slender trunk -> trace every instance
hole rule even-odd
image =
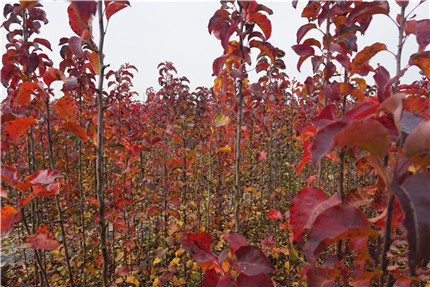
[[[104,197],[104,177],[103,170],[104,140],[104,129],[103,114],[104,110],[103,97],[103,91],[104,71],[106,67],[104,65],[103,55],[104,35],[105,37],[103,14],[103,1],[98,1],[98,10],[99,30],[100,34],[98,55],[99,67],[99,75],[97,92],[98,112],[97,135],[96,169],[97,174],[96,179],[96,189],[99,205],[99,220],[101,231],[100,236],[102,256],[103,257],[102,272],[102,286],[108,286],[108,266],[109,262],[107,246],[106,229],[106,225],[104,213],[105,208]]]
[[[211,195],[212,179],[212,142],[210,139],[209,144],[209,168],[208,187],[208,191],[206,205],[206,232],[209,232],[210,222],[210,199]]]
[[[55,199],[58,212],[60,227],[63,240],[64,249],[67,268],[70,282],[71,286],[74,286],[72,270],[71,271],[70,259],[69,255],[66,235],[64,225],[64,220],[63,213],[59,197],[60,196],[56,194]],[[53,144],[51,136],[50,123],[50,109],[49,96],[48,94],[45,100],[46,108],[46,112],[47,122],[46,120],[47,127],[48,149],[49,153],[50,167],[52,170],[56,170],[55,163],[53,152]]]
[[[240,210],[241,188],[240,175],[241,149],[240,151],[241,134],[242,120],[243,92],[243,81],[244,80],[240,79],[237,93],[238,99],[237,121],[236,126],[235,144],[234,153],[234,161],[235,183],[235,191],[233,205],[234,219],[235,227],[235,232],[240,232],[240,224],[239,220]],[[243,39],[241,34],[240,36],[240,48],[243,52]],[[240,31],[243,32],[244,23],[241,20],[240,27]],[[242,8],[240,8],[239,14],[242,14]],[[243,65],[243,61],[241,58],[241,65]],[[243,67],[240,68],[243,69]]]

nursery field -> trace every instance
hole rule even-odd
[[[292,31],[296,44],[283,50],[271,41],[272,29],[270,2],[228,0],[221,2],[207,23],[208,34],[216,39],[221,53],[213,61],[212,74],[204,75],[214,84],[190,89],[190,82],[171,61],[158,64],[158,85],[139,92],[135,87],[139,72],[134,62],[113,70],[107,59],[121,59],[124,55],[108,55],[105,40],[113,25],[124,27],[124,33],[135,33],[132,22],[116,22],[117,16],[135,5],[128,1],[72,1],[67,4],[67,22],[74,36],[45,39],[40,32],[50,25],[43,1],[3,2],[1,96],[1,286],[204,286],[208,287],[335,286],[430,286],[430,19],[416,17],[416,11],[430,8],[427,1],[292,1],[289,6],[304,21],[284,30]],[[382,27],[379,40],[360,45],[374,20],[384,18],[391,20],[391,27]],[[391,34],[397,44],[394,50],[384,43]],[[391,57],[386,63],[373,61],[381,53]],[[59,62],[50,56],[54,46],[59,46]],[[285,58],[296,59],[297,66],[285,66]],[[414,79],[405,76],[411,71],[417,72]],[[144,29],[155,27],[139,27],[144,38]],[[297,80],[298,72],[305,80]]]

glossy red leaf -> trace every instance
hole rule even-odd
[[[130,271],[130,268],[126,266],[122,266],[124,267],[121,267],[116,270],[116,274],[120,276],[127,276]]]
[[[277,210],[276,210],[273,209],[268,212],[267,217],[269,219],[277,219],[282,220],[282,214]]]
[[[329,208],[333,206],[340,205],[342,202],[340,196],[336,193],[329,198],[315,205],[312,209],[312,211],[308,218],[308,219],[305,225],[304,224],[304,229],[309,229],[313,226],[314,222],[319,215]]]
[[[56,178],[62,177],[62,175],[56,171],[50,169],[46,169],[44,170],[39,170],[35,172],[31,175],[26,178],[26,182],[28,182],[32,184],[50,184],[54,182]]]
[[[311,21],[316,19],[322,7],[320,3],[318,2],[309,2],[307,6],[304,8],[302,12],[301,17],[305,17],[309,20]]]
[[[377,85],[377,94],[379,102],[383,102],[386,98],[390,97],[391,93],[390,89],[386,89],[387,85],[391,78],[389,72],[383,66],[379,66],[375,71],[374,77],[376,85]]]
[[[75,100],[69,95],[65,95],[52,104],[57,113],[63,117],[66,121],[74,121],[77,119],[78,113],[79,113],[77,104]]]
[[[112,15],[114,15],[114,14],[130,5],[129,1],[125,1],[121,0],[122,1],[105,1],[105,7],[106,5],[105,11],[106,19],[109,21]]]
[[[223,237],[225,241],[229,243],[230,250],[234,253],[235,252],[241,247],[246,246],[248,246],[247,240],[246,239],[242,234],[238,233],[232,233],[230,234],[224,234]]]
[[[343,118],[344,122],[349,122],[353,120],[357,120],[365,118],[375,113],[379,107],[379,105],[372,104],[368,103],[364,103],[354,108],[349,110],[345,113]]]
[[[333,276],[327,272],[326,273],[323,269],[316,267],[312,267],[314,268],[309,268],[306,273],[308,287],[338,287],[338,285],[333,282]]]
[[[88,137],[86,132],[84,128],[78,124],[73,122],[65,122],[59,126],[59,129],[63,129],[68,131],[74,134],[79,137],[82,142],[86,142]]]
[[[207,270],[206,271],[204,277],[201,283],[201,287],[217,287],[220,277],[218,273],[213,269],[209,269]]]
[[[249,276],[243,273],[241,273],[237,279],[236,286],[239,287],[273,287],[274,285],[272,281],[268,275],[266,274],[261,274],[253,276]]]
[[[335,146],[344,146],[349,145],[358,147],[367,151],[374,155],[376,159],[381,161],[387,154],[390,147],[390,135],[387,129],[377,121],[373,119],[366,119],[352,122],[344,128],[334,137]]]
[[[210,250],[210,246],[211,234],[205,232],[197,233],[189,233],[185,232],[182,238],[181,243],[184,249],[188,251],[196,262],[208,262],[217,258]]]
[[[347,123],[338,122],[334,122],[319,130],[316,134],[311,148],[312,162],[316,167],[322,158],[333,148],[334,144],[334,138],[343,130]]]
[[[18,180],[18,176],[17,171],[15,168],[3,165],[1,167],[1,180],[7,183],[12,186],[14,186],[17,184]]]
[[[393,180],[391,187],[391,191],[395,194],[399,201],[404,215],[403,224],[407,230],[407,237],[409,248],[409,266],[413,271],[421,259],[430,260],[430,245],[427,243],[430,242],[430,218],[427,213],[430,209],[430,173],[416,173],[407,179],[405,183],[400,186]]]
[[[316,126],[320,128],[324,128],[324,127],[337,121],[336,114],[336,108],[334,104],[329,104],[321,110],[320,114],[316,117],[312,118],[312,123]]]
[[[7,123],[5,130],[12,141],[16,141],[21,135],[25,134],[30,127],[32,125],[37,124],[37,122],[33,117],[29,116],[27,119],[27,117],[23,117],[17,118]]]
[[[52,67],[51,67],[44,73],[43,78],[43,79],[45,83],[48,87],[50,86],[52,82],[57,81],[65,81],[65,77],[63,72],[62,71]]]
[[[304,249],[306,258],[311,264],[315,264],[321,252],[322,251],[331,244],[341,239],[351,239],[372,236],[376,235],[376,231],[372,229],[365,215],[357,208],[348,206],[336,205],[327,209],[317,217],[308,235],[308,239]]]
[[[301,172],[301,171],[306,164],[310,162],[311,162],[312,159],[310,151],[311,149],[312,143],[310,140],[306,140],[303,144],[303,152],[301,160],[297,163],[296,168],[296,172],[299,176]]]
[[[0,225],[1,229],[0,232],[1,236],[4,236],[9,234],[12,229],[15,222],[18,217],[18,212],[13,206],[5,205],[0,208],[0,220],[1,224]]]
[[[313,211],[314,207],[328,199],[322,189],[311,187],[306,187],[296,194],[292,202],[290,210],[290,221],[293,234],[293,241],[299,241],[303,240],[303,235],[305,231],[305,227],[307,222]]]
[[[258,247],[254,246],[243,246],[236,250],[235,253],[237,259],[236,264],[237,269],[241,272],[249,276],[253,276],[261,274],[267,274],[272,272],[275,270],[262,251]]]
[[[43,224],[42,223],[37,229],[35,234],[30,236],[27,238],[27,242],[30,244],[33,249],[37,249],[52,250],[57,248],[61,245],[47,225]]]

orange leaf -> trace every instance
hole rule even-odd
[[[78,112],[78,108],[75,101],[71,96],[67,95],[62,97],[57,101],[57,102],[53,104],[53,106],[57,113],[63,117],[66,121],[72,121],[76,119],[77,117]]]
[[[368,64],[371,58],[377,54],[379,52],[387,49],[385,44],[377,42],[370,46],[365,47],[363,50],[358,53],[351,63],[351,68],[354,72],[364,76],[368,74],[368,72],[373,69],[368,65]]]
[[[87,134],[84,128],[79,125],[72,122],[67,122],[60,125],[59,129],[63,129],[68,131],[74,134],[80,138],[82,142],[85,142],[87,139]]]
[[[109,22],[111,16],[113,15],[122,9],[130,5],[129,1],[105,1],[105,6],[106,6],[105,10],[106,18]]]
[[[63,72],[57,69],[50,67],[45,73],[43,76],[43,79],[45,83],[49,87],[51,83],[58,80],[65,81],[65,77]]]
[[[1,223],[0,228],[1,228],[0,232],[1,236],[8,235],[12,229],[15,222],[18,216],[18,212],[17,211],[14,207],[8,205],[4,205],[6,206],[1,207],[0,215],[0,219]]]
[[[43,90],[35,83],[26,81],[20,84],[17,93],[17,101],[21,106],[25,106],[29,104],[31,100],[31,93],[32,95],[35,90],[37,90],[43,93]]]
[[[61,245],[47,225],[43,224],[37,228],[35,235],[32,235],[28,237],[27,241],[31,246],[33,249],[37,249],[52,250],[57,248]]]
[[[87,56],[90,62],[91,66],[93,69],[96,75],[99,75],[99,64],[98,53],[94,51],[93,51],[88,55]]]
[[[12,140],[12,141],[16,141],[22,134],[26,133],[30,126],[34,124],[37,124],[37,121],[31,116],[27,118],[25,117],[16,118],[16,119],[11,121],[6,125],[5,129],[7,133]]]
[[[430,80],[430,58],[420,57],[412,60],[411,64],[416,66],[420,68],[424,75]]]

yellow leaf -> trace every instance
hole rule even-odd
[[[288,260],[287,262],[286,260],[285,265],[286,270],[289,270],[290,269],[290,265]]]
[[[137,287],[141,286],[140,285],[139,281],[132,275],[128,275],[126,281],[127,283],[131,283],[135,285]]]
[[[173,259],[172,259],[169,265],[169,267],[176,265],[179,265],[180,258],[176,257]]]
[[[162,261],[161,258],[157,258],[159,257],[155,258],[154,262],[153,260],[153,265],[155,265],[161,262]]]

